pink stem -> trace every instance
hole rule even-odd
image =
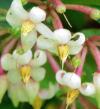
[[[62,28],[63,28],[62,22],[61,21],[59,17],[55,11],[53,10],[51,10],[51,14],[53,18],[53,25],[55,29]]]
[[[51,54],[47,51],[46,53],[47,55],[48,60],[54,72],[56,73],[60,68],[58,64]]]
[[[90,15],[93,10],[95,10],[95,8],[92,8],[87,6],[77,5],[73,5],[67,4],[66,7],[66,9],[78,11],[88,15]]]
[[[12,39],[5,47],[2,53],[2,55],[8,53],[14,46],[17,41],[17,39]]]
[[[96,72],[100,73],[100,52],[98,48],[90,41],[87,41],[87,45],[88,45],[93,56],[97,65],[97,69],[98,71]]]
[[[2,69],[1,62],[1,57],[0,60],[0,76],[4,74],[4,70]]]
[[[84,47],[81,53],[81,65],[77,68],[75,72],[76,72],[77,75],[81,76],[82,74],[83,67],[85,60],[87,52],[87,47]]]
[[[92,41],[96,41],[100,40],[100,36],[93,36],[88,39],[88,40]]]

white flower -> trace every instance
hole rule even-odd
[[[45,20],[46,16],[46,15],[45,11],[41,9],[38,7],[34,7],[29,11],[31,12],[28,12],[24,9],[22,5],[21,0],[13,0],[13,1],[9,10],[8,11],[6,18],[6,19],[10,25],[14,28],[18,27],[21,28],[21,39],[22,45],[25,51],[26,50],[31,49],[32,47],[35,43],[37,39],[37,34],[36,30],[37,31],[41,33],[42,29],[41,31],[41,28],[47,28],[46,25],[45,25],[42,23],[41,22]]]
[[[95,88],[94,84],[90,83],[83,83],[80,88],[81,89],[79,89],[82,94],[86,96],[90,96],[94,95],[96,91]]]
[[[95,94],[96,90],[94,84],[90,83],[82,83],[81,85],[81,78],[76,74],[72,72],[67,72],[63,70],[59,70],[56,74],[56,79],[58,83],[64,86],[66,86],[70,88],[71,89],[77,89],[81,92],[80,93],[86,96],[91,96]]]
[[[59,70],[56,74],[56,79],[59,84],[67,86],[72,89],[76,89],[80,88],[81,84],[81,78],[76,74],[72,72],[68,72],[68,73],[62,70],[60,72]]]
[[[42,67],[41,66],[46,63],[46,56],[45,52],[41,51],[42,50],[38,50],[34,53],[37,54],[38,51],[38,55],[37,57],[35,56],[33,60],[32,57],[32,51],[28,50],[29,51],[25,52],[22,50],[18,50],[20,49],[16,50],[13,53],[13,55],[9,54],[9,53],[4,55],[1,60],[1,64],[3,68],[4,69],[9,72],[7,74],[7,75],[9,79],[12,83],[17,83],[21,81],[22,79],[23,81],[23,82],[27,83],[29,80],[31,76],[34,79],[32,80],[39,81],[40,81],[44,79],[46,72],[44,68]],[[43,60],[44,58],[44,62]]]
[[[59,56],[64,63],[68,55],[74,55],[80,52],[82,48],[82,44],[83,45],[85,41],[85,37],[84,34],[79,32],[74,34],[71,36],[71,34],[69,30],[65,29],[61,28],[63,29],[58,29],[54,31],[52,35],[51,33],[53,32],[46,28],[42,28],[41,26],[42,32],[44,31],[44,36],[43,34],[38,38],[37,42],[37,46],[42,49],[45,49],[56,54],[56,55],[60,55]]]

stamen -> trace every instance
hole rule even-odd
[[[35,24],[30,20],[26,20],[22,23],[21,32],[21,33],[25,36],[35,28]]]
[[[31,68],[30,66],[22,66],[20,70],[23,82],[26,83],[28,82],[30,78]]]
[[[79,95],[79,90],[77,89],[72,89],[74,90],[70,90],[67,95],[66,104],[66,109],[67,109],[70,104],[72,104]]]
[[[69,21],[65,14],[63,12],[63,15],[69,26],[72,28],[72,26]]]
[[[62,68],[63,70],[64,62],[65,62],[67,58],[69,53],[69,49],[68,45],[60,45],[59,47],[58,45],[58,50],[59,56],[62,62]]]

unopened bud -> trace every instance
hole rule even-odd
[[[94,10],[93,10],[90,16],[90,17],[100,23],[100,10],[96,9]]]

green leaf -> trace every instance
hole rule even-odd
[[[83,32],[85,34],[86,38],[92,37],[93,36],[97,36],[95,35],[100,36],[100,29],[97,29],[93,28],[91,29],[85,29],[80,32]]]
[[[92,0],[61,0],[65,3],[76,4],[89,5],[99,5],[100,7],[100,0],[94,0],[96,1]]]

